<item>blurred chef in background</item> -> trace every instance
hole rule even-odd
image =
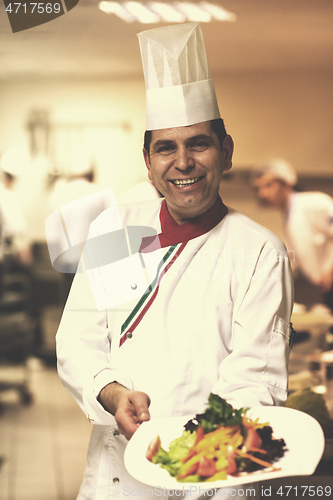
[[[299,269],[311,283],[319,287],[323,293],[323,301],[333,312],[333,199],[327,194],[320,192],[296,192],[294,188],[297,182],[297,173],[290,163],[281,159],[273,159],[264,163],[258,170],[255,182],[258,196],[266,206],[280,210],[284,219],[284,227],[287,247],[289,251],[293,251],[292,263],[294,270]]]
[[[72,245],[71,240],[68,248],[63,248],[61,243],[66,232],[66,241],[77,238],[81,235],[81,242],[87,238],[89,225],[101,212],[112,206],[108,190],[104,190],[99,184],[95,182],[94,176],[93,160],[89,151],[84,143],[79,143],[73,148],[69,176],[58,180],[50,196],[49,205],[52,212],[61,212],[65,207],[70,205],[77,208],[66,212],[66,221],[61,221],[66,227],[65,234],[63,225],[55,224],[50,220],[46,228],[49,248],[52,247],[52,253],[58,256],[56,269],[63,274],[63,301],[65,304],[79,261],[80,255],[77,245]]]
[[[20,264],[25,265],[31,263],[31,249],[28,237],[27,225],[23,213],[20,201],[14,190],[14,186],[17,179],[27,167],[29,162],[29,155],[27,150],[22,147],[12,147],[2,155],[0,164],[2,173],[2,182],[0,182],[0,202],[1,224],[2,228],[1,235],[1,245],[0,252],[9,256]]]
[[[96,185],[94,181],[94,171],[92,161],[89,152],[83,143],[78,143],[73,149],[72,160],[71,162],[69,175],[65,178],[60,178],[55,185],[49,201],[51,210],[54,210],[74,200],[90,194],[99,190],[101,187]]]

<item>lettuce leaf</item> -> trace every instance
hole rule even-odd
[[[208,400],[208,407],[204,413],[196,415],[195,419],[190,420],[185,426],[185,429],[191,431],[195,430],[198,426],[203,427],[205,434],[213,431],[222,426],[229,426],[238,425],[242,428],[242,417],[249,408],[234,409],[227,401],[215,394],[211,393]]]
[[[182,465],[182,461],[188,454],[190,448],[194,445],[196,438],[196,432],[183,431],[182,435],[171,442],[169,447],[169,451],[164,450],[160,445],[158,452],[153,456],[152,463],[159,464],[169,472],[172,477],[176,476]]]

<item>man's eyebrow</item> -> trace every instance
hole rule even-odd
[[[205,134],[198,134],[198,135],[190,137],[191,138],[186,139],[185,143],[189,145],[199,141],[205,141],[209,143],[209,144],[213,144],[215,143],[214,138],[209,135]],[[175,146],[176,144],[177,143],[173,140],[167,139],[160,139],[153,143],[151,147],[152,151],[156,151],[159,147],[164,146]]]
[[[190,144],[194,142],[201,141],[203,140],[209,142],[207,143],[212,144],[215,142],[213,137],[209,135],[204,134],[200,134],[195,136],[194,136],[187,139],[186,142],[186,143],[190,143]]]

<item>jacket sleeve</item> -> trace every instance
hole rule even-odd
[[[321,192],[315,199],[313,203],[307,207],[307,216],[310,223],[315,231],[320,234],[327,238],[333,238],[333,199],[329,196]]]
[[[283,245],[279,251],[268,241],[263,247],[255,264],[252,269],[248,268],[248,276],[243,276],[241,280],[234,279],[233,286],[234,304],[232,319],[232,345],[230,354],[222,361],[219,371],[219,379],[211,391],[226,399],[235,407],[250,407],[260,405],[283,405],[287,397],[288,381],[288,362],[290,347],[290,320],[293,303],[293,284],[289,260]]]
[[[96,268],[88,277],[87,272],[77,272],[66,304],[56,337],[58,373],[61,380],[68,391],[75,399],[90,421],[99,425],[111,425],[115,423],[114,417],[105,410],[97,400],[100,390],[109,383],[116,381],[130,389],[134,388],[132,382],[125,373],[112,367],[110,352],[111,348],[111,333],[108,328],[106,310],[100,310],[96,305],[96,293],[94,294],[92,288],[102,286],[99,281],[100,269]]]

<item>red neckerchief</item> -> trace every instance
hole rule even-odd
[[[146,253],[161,248],[189,241],[206,233],[212,229],[224,218],[228,211],[227,207],[223,203],[219,195],[214,205],[205,213],[190,220],[190,221],[180,225],[173,219],[168,210],[165,199],[162,203],[160,211],[161,233],[156,236],[147,237],[143,238],[139,252]]]

